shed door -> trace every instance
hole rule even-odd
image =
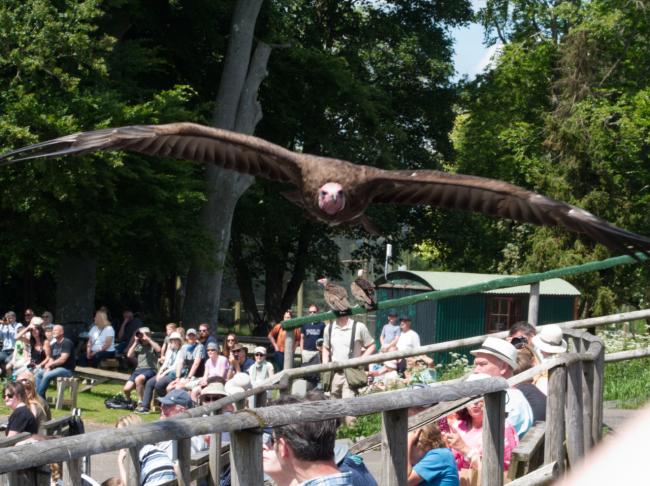
[[[489,296],[487,303],[488,307],[486,327],[486,333],[498,332],[509,329],[513,323],[522,320],[522,299],[517,297]]]

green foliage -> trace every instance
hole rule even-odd
[[[346,439],[356,440],[363,437],[367,437],[381,431],[381,414],[379,413],[372,414],[358,417],[351,426],[344,425],[339,428],[337,434],[337,439]]]
[[[650,362],[646,359],[636,359],[632,360],[607,364],[605,368],[605,373],[604,400],[608,401],[613,400],[618,401],[619,408],[629,408],[633,409],[640,408],[650,400]]]

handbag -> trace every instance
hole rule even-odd
[[[344,368],[344,374],[349,386],[351,390],[357,390],[364,387],[368,385],[367,374],[363,368],[350,367],[352,368]]]

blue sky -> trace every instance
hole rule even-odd
[[[452,34],[455,40],[455,47],[454,62],[457,73],[457,79],[467,75],[470,79],[474,77],[484,69],[489,63],[490,59],[496,50],[497,45],[486,48],[483,44],[483,29],[479,24],[473,23],[465,27],[452,29]],[[485,0],[472,0],[472,8],[475,11],[485,5]]]

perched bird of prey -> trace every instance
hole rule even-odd
[[[369,311],[376,309],[375,287],[371,282],[364,278],[364,270],[360,269],[357,273],[357,278],[351,282],[350,289],[354,298]]]
[[[347,290],[342,286],[332,283],[326,278],[322,278],[317,280],[318,283],[324,287],[324,299],[326,303],[334,313],[344,315],[349,312],[351,307],[349,303]]]
[[[615,252],[633,254],[638,251],[650,254],[650,239],[619,228],[579,208],[497,180],[430,170],[384,170],[337,159],[293,152],[259,138],[189,123],[174,123],[165,125],[139,125],[77,133],[12,151],[0,156],[0,165],[41,157],[56,157],[102,150],[125,150],[158,156],[165,156],[205,163],[213,163],[223,168],[295,186],[297,190],[283,195],[302,208],[313,217],[328,224],[359,223],[372,233],[374,226],[363,213],[371,203],[393,203],[413,205],[427,205],[471,211],[538,225],[559,226],[573,232],[584,234]]]

